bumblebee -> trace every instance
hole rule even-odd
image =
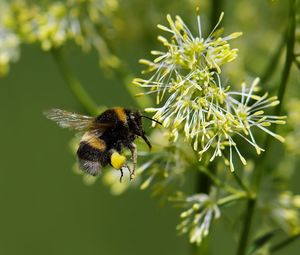
[[[137,148],[134,142],[137,137],[141,137],[151,150],[151,144],[147,138],[143,129],[142,118],[146,118],[158,123],[161,124],[161,123],[146,116],[141,115],[138,111],[134,111],[119,107],[108,109],[96,117],[86,116],[59,109],[52,109],[43,113],[47,118],[57,123],[60,127],[69,129],[76,132],[84,133],[80,141],[77,152],[77,156],[80,169],[81,169],[88,174],[95,176],[99,175],[103,167],[110,165],[121,172],[120,181],[122,180],[123,174],[123,168],[127,168],[130,173],[130,179],[134,179],[137,162]],[[132,171],[126,163],[126,157],[121,154],[123,150],[128,148],[131,152],[133,166]]]

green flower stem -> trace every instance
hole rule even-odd
[[[275,111],[275,115],[279,115],[281,111],[282,103],[285,93],[292,63],[294,60],[294,56],[295,32],[295,20],[296,0],[290,0],[289,13],[289,18],[286,37],[286,58],[281,80],[279,87],[278,94],[278,99],[280,100],[280,104],[276,107]],[[239,242],[237,253],[237,255],[245,255],[247,248],[251,230],[251,226],[253,219],[257,198],[257,194],[255,197],[250,197],[247,203],[246,212],[243,225],[242,232]],[[261,158],[261,162],[260,166],[256,168],[255,186],[255,190],[258,191],[262,178],[265,166],[265,161],[267,153],[265,151],[263,158]],[[270,135],[267,137],[265,148],[269,148]],[[272,129],[275,131],[275,128]]]
[[[250,198],[247,203],[246,212],[244,218],[244,222],[241,235],[238,246],[237,255],[245,255],[248,243],[250,232],[251,225],[253,220],[254,211],[256,203],[256,199],[254,198]]]
[[[291,67],[294,61],[294,55],[295,35],[296,25],[295,27],[296,19],[296,0],[290,0],[288,25],[286,35],[286,53],[285,62],[279,87],[277,95],[280,102],[277,106],[274,111],[274,115],[280,115],[281,110],[285,93],[287,87],[289,75],[290,73]],[[257,172],[255,179],[255,186],[258,188],[260,184],[260,181],[264,172],[266,160],[268,153],[269,149],[263,155],[260,166]],[[272,138],[271,136],[267,136],[264,148],[269,148],[271,144]],[[275,133],[277,126],[275,125],[271,127],[271,131]]]
[[[71,70],[63,55],[62,49],[52,49],[51,52],[59,71],[68,86],[73,94],[80,103],[88,113],[92,115],[96,115],[99,113],[97,105],[90,96],[75,76]]]
[[[216,23],[218,22],[222,8],[223,2],[223,0],[212,0],[211,2],[210,21],[210,26],[212,31]],[[202,193],[209,193],[209,190],[212,183],[211,182],[209,177],[204,173],[199,172],[197,178],[197,189],[196,187],[197,192]],[[210,172],[214,173],[215,172],[214,165],[215,164],[209,164],[208,167]]]
[[[211,178],[215,172],[215,165],[213,164],[209,164],[208,166],[209,170],[205,169],[205,172],[198,172],[196,178],[196,192],[203,193],[209,193],[210,187],[213,183],[218,186],[220,181],[219,180],[215,178]],[[219,18],[221,12],[223,0],[212,0],[211,3],[210,22],[211,30],[213,29]],[[194,254],[200,255],[210,254],[211,246],[209,240],[207,240],[200,246],[193,245],[194,249],[193,255]]]
[[[251,193],[251,191],[249,189],[242,180],[237,174],[235,171],[231,173],[233,174],[231,175],[233,175],[235,180],[240,187],[250,195]]]
[[[207,162],[200,166],[198,162],[198,168],[200,170],[197,174],[196,179],[196,192],[198,193],[202,193],[209,194],[210,189],[212,184],[216,185],[216,186],[224,188],[225,187],[220,180],[216,177],[215,172],[216,174],[216,166],[214,162]],[[197,163],[198,161],[198,160],[196,161]]]
[[[272,56],[271,56],[267,66],[264,72],[263,73],[261,80],[261,83],[264,84],[269,80],[274,73],[278,64],[286,42],[286,36],[282,36],[282,37],[280,40],[279,44],[276,49]],[[286,32],[283,34],[286,35]]]
[[[295,42],[296,18],[296,0],[290,0],[289,16],[288,21],[288,25],[286,35],[286,49],[285,62],[277,95],[279,102],[274,111],[274,113],[276,116],[280,115],[283,103],[285,93],[288,82],[290,71],[295,58],[294,51]],[[272,140],[271,136],[268,136],[265,143],[265,148],[269,148]],[[277,125],[273,125],[270,130],[275,133],[276,131]],[[259,172],[263,173],[263,171]]]
[[[117,78],[122,81],[127,91],[132,98],[140,109],[144,109],[152,105],[153,105],[151,98],[147,95],[145,95],[142,97],[137,97],[136,95],[142,92],[139,87],[132,84],[134,77],[124,65],[122,65],[118,68],[113,70]]]
[[[143,92],[139,87],[132,84],[132,82],[135,77],[132,73],[127,66],[127,65],[122,62],[117,68],[113,69],[112,70],[114,75],[122,82],[128,93],[140,109],[143,109],[149,107],[153,104],[151,99],[148,95],[144,95],[144,96],[140,98],[136,96],[138,94]],[[111,54],[116,56],[118,55],[116,50],[113,46],[113,44],[108,43],[106,46]],[[101,27],[95,26],[95,30],[101,31]],[[109,43],[109,38],[105,38],[105,35],[103,35],[104,41],[108,41]]]
[[[223,182],[221,181],[212,173],[206,168],[205,167],[200,165],[199,168],[198,166],[200,172],[204,174],[210,179],[212,183],[221,188],[222,188],[230,193],[236,194],[240,193],[240,191],[232,187],[227,185]]]
[[[295,60],[294,61],[298,69],[300,70],[300,60],[297,59],[295,55]]]
[[[290,0],[289,17],[287,32],[286,39],[286,52],[284,68],[282,74],[281,82],[280,83],[278,93],[278,99],[280,102],[275,109],[275,114],[278,115],[280,114],[283,103],[284,96],[286,91],[286,87],[288,82],[290,72],[292,64],[294,60],[295,35],[296,25],[295,26],[296,20],[296,11],[297,7],[296,4],[296,0]]]
[[[223,206],[229,203],[239,200],[243,199],[247,199],[248,195],[247,193],[243,192],[239,192],[239,193],[228,196],[223,198],[219,200],[218,201],[217,203],[219,206]]]
[[[280,250],[290,244],[296,240],[300,237],[300,234],[296,234],[298,235],[295,235],[286,239],[271,247],[270,251],[272,252],[270,253],[274,253]]]
[[[212,30],[217,23],[219,19],[220,15],[223,10],[223,0],[212,0],[211,8],[210,19],[210,28],[211,32]]]

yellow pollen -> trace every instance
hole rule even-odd
[[[122,155],[115,151],[115,152],[112,153],[111,158],[111,164],[114,168],[119,170],[120,169],[123,167],[126,161],[126,157]]]

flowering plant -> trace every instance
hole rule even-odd
[[[102,70],[110,70],[113,77],[120,80],[137,105],[152,117],[153,123],[149,136],[153,147],[151,151],[138,141],[138,161],[135,180],[118,182],[117,171],[106,170],[101,179],[114,195],[119,195],[131,188],[150,189],[153,195],[180,208],[178,233],[187,236],[190,243],[197,249],[201,248],[217,223],[229,219],[227,223],[238,238],[236,247],[237,255],[256,254],[269,254],[282,248],[300,236],[299,194],[295,196],[288,185],[299,156],[300,112],[300,101],[296,97],[285,104],[285,94],[292,66],[299,68],[296,31],[296,0],[289,0],[289,15],[283,42],[266,72],[259,77],[245,68],[246,76],[235,79],[236,65],[244,50],[232,45],[243,38],[241,31],[226,34],[221,26],[224,13],[219,14],[216,1],[212,1],[212,28],[208,34],[204,32],[206,24],[198,9],[195,18],[196,29],[188,25],[189,20],[176,16],[166,15],[166,25],[158,25],[160,32],[158,38],[159,50],[151,50],[152,60],[140,59],[140,63],[147,67],[140,76],[132,73],[122,54],[113,49],[113,41],[121,41],[118,32],[130,35],[126,22],[121,22],[117,16],[119,9],[125,8],[126,4],[116,0],[82,0],[50,1],[42,4],[24,0],[0,1],[0,77],[8,74],[11,65],[20,59],[21,45],[36,45],[43,51],[52,55],[63,78],[85,111],[91,115],[98,115],[105,107],[99,107],[79,81],[66,61],[64,50],[68,45],[78,46],[83,51],[95,51]],[[274,75],[273,61],[282,65],[278,87],[268,88],[268,83]],[[98,176],[84,176],[76,164],[73,169],[75,173],[82,175],[84,183],[93,184],[98,181]],[[76,138],[70,142],[74,155],[80,139]],[[256,211],[260,228],[254,229],[253,219]],[[286,235],[287,239],[276,243],[273,237],[277,236]],[[282,153],[277,160],[277,147]],[[129,152],[121,157],[124,163]],[[284,46],[287,50],[282,58]],[[192,188],[191,181],[197,183]],[[227,217],[228,209],[232,215]],[[251,44],[245,43],[249,49]]]

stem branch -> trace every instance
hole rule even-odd
[[[289,18],[287,30],[286,41],[286,54],[284,68],[282,74],[281,81],[279,86],[278,95],[278,99],[280,102],[275,109],[275,115],[279,115],[280,114],[287,85],[292,64],[294,60],[294,56],[295,34],[295,20],[296,12],[295,14],[296,6],[296,0],[290,0]]]
[[[224,205],[232,202],[238,200],[245,199],[247,198],[247,194],[243,192],[239,192],[239,193],[227,196],[227,197],[222,198],[218,200],[218,204],[219,206],[223,206]]]
[[[233,174],[235,180],[240,187],[250,195],[251,193],[247,186],[245,184],[237,174],[235,171],[231,173]]]
[[[278,64],[283,50],[286,42],[286,32],[285,32],[281,39],[276,49],[273,54],[270,58],[270,60],[264,72],[263,73],[261,80],[262,84],[265,84],[270,78],[274,73]]]
[[[225,184],[219,179],[209,170],[205,167],[200,165],[198,167],[201,173],[205,174],[212,182],[215,185],[219,187],[224,189],[225,190],[230,193],[236,194],[240,193],[240,191],[232,187]]]
[[[247,203],[246,214],[244,218],[244,223],[241,235],[241,239],[240,237],[237,253],[237,255],[245,255],[250,234],[251,225],[253,220],[254,211],[256,203],[256,199],[249,199]]]
[[[135,102],[139,108],[143,109],[153,105],[152,102],[151,98],[149,96],[145,95],[142,97],[138,97],[135,95],[139,93],[140,92],[141,92],[137,86],[133,84],[132,83],[134,77],[133,76],[128,70],[128,68],[123,64],[118,68],[114,70],[114,72],[116,76],[124,85],[128,93],[132,98]]]
[[[284,68],[283,68],[281,81],[279,85],[278,98],[280,102],[275,109],[275,115],[279,115],[281,111],[282,104],[284,97],[288,81],[290,71],[292,63],[294,60],[294,55],[295,33],[295,20],[296,0],[289,0],[289,18],[287,27],[286,40],[286,56]],[[237,251],[237,255],[245,255],[247,250],[247,246],[250,235],[252,220],[253,222],[254,211],[257,199],[257,194],[254,198],[250,197],[247,204],[246,213],[244,220],[242,232]],[[256,168],[256,176],[254,185],[255,191],[258,192],[263,175],[267,152],[271,150],[267,150],[261,160],[261,164]],[[269,148],[270,139],[269,135],[266,140],[266,144],[265,148]],[[275,128],[274,126],[273,131],[276,132]]]
[[[297,235],[290,237],[278,243],[271,247],[270,251],[272,252],[270,253],[274,253],[285,247],[291,243],[293,242],[300,237],[300,234],[297,234]]]
[[[71,91],[76,98],[88,113],[92,115],[96,115],[99,113],[97,105],[93,100],[88,93],[75,76],[70,68],[63,55],[63,53],[61,49],[53,49],[51,52],[59,71]]]

